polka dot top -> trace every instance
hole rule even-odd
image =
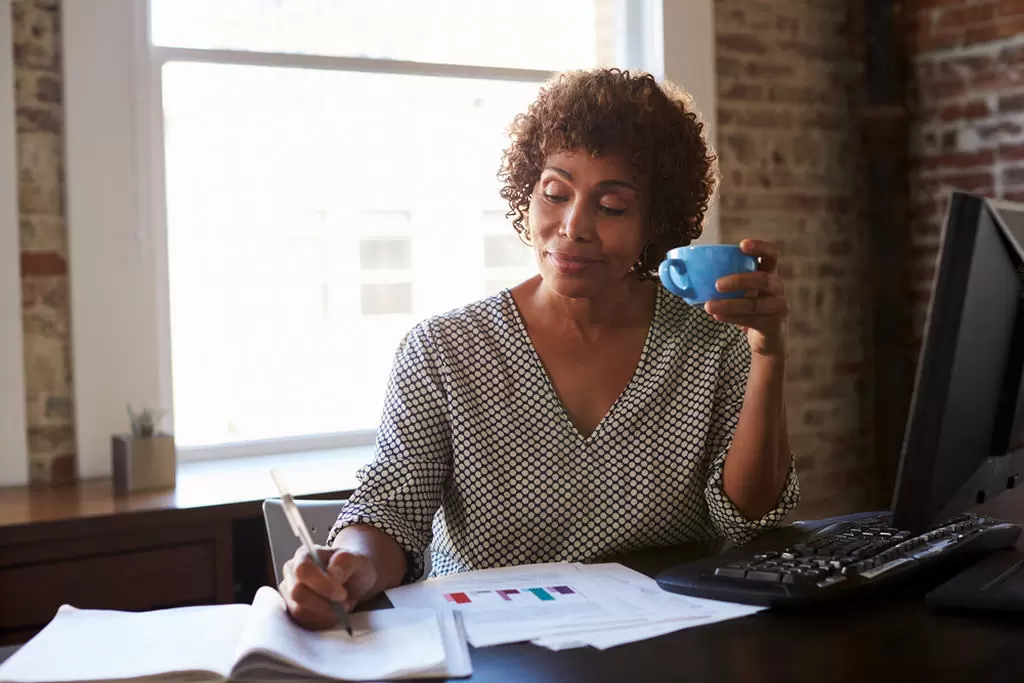
[[[777,507],[758,520],[747,520],[724,494],[722,474],[725,456],[738,420],[750,365],[750,348],[741,329],[720,322],[658,286],[653,320],[634,376],[590,436],[582,436],[569,419],[532,344],[509,290],[417,324],[402,341],[393,362],[373,461],[359,470],[359,484],[329,534],[328,544],[348,525],[359,523],[375,526],[394,538],[407,554],[408,570],[404,582],[466,570],[551,561],[588,561],[640,547],[675,544],[721,536],[739,544],[778,524],[799,500],[799,484],[792,464]]]

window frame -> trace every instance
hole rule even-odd
[[[18,181],[13,49],[11,0],[0,0],[0,44],[7,46],[0,57],[0,313],[0,398],[0,486],[17,486],[27,484],[29,477],[25,371],[20,271],[20,220],[18,206]]]
[[[110,435],[126,431],[126,404],[172,407],[166,220],[160,69],[167,60],[328,69],[366,72],[536,81],[543,82],[550,71],[477,66],[428,64],[394,60],[164,47],[149,44],[148,0],[106,0],[102,3],[65,3],[63,7],[67,198],[76,426],[79,477],[110,476]],[[683,7],[668,0],[615,0],[621,38],[617,61],[624,67],[639,69],[686,84],[703,110],[712,136],[714,131],[715,88],[713,42],[713,0],[692,0]],[[180,461],[366,446],[374,437],[373,431],[250,442],[179,451]],[[717,241],[717,223],[712,211],[702,241]]]

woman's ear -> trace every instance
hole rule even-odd
[[[522,228],[521,230],[517,230],[518,236],[520,240],[524,245],[532,247],[532,238],[529,225],[528,216],[528,211],[523,213],[520,209],[521,215],[520,224]]]

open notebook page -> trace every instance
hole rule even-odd
[[[237,653],[239,660],[232,677],[241,681],[263,679],[269,670],[284,674],[295,667],[327,677],[345,680],[373,680],[444,675],[448,672],[442,622],[435,611],[387,609],[353,614],[351,619],[354,635],[350,637],[343,629],[308,631],[296,625],[288,618],[282,598],[274,589],[263,586],[254,597],[252,618],[239,641]]]
[[[67,606],[61,607],[48,625],[0,666],[0,680],[4,683],[54,683],[72,681],[130,680],[169,674],[198,673],[206,675],[187,677],[191,680],[220,680],[228,676],[236,646],[252,607],[242,604],[186,607],[143,612],[77,609]]]

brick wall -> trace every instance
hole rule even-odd
[[[64,216],[62,87],[60,73],[60,16],[58,0],[15,0],[12,4],[12,18],[16,95],[22,293],[30,473],[32,483],[59,483],[72,480],[76,473],[73,426],[65,220]]]
[[[865,218],[860,210],[864,164],[854,105],[862,80],[862,65],[850,47],[851,20],[847,3],[816,0],[717,0],[718,143],[722,176],[720,212],[722,241],[736,242],[745,237],[765,238],[780,245],[791,313],[787,397],[791,437],[803,488],[802,515],[837,513],[875,504],[870,375],[865,370],[872,321],[868,305]]]
[[[918,0],[908,4],[908,46],[913,59],[911,102],[915,133],[911,145],[913,164],[911,179],[915,332],[912,353],[918,349],[937,253],[939,233],[951,188],[992,196],[1024,201],[1024,0]]]

